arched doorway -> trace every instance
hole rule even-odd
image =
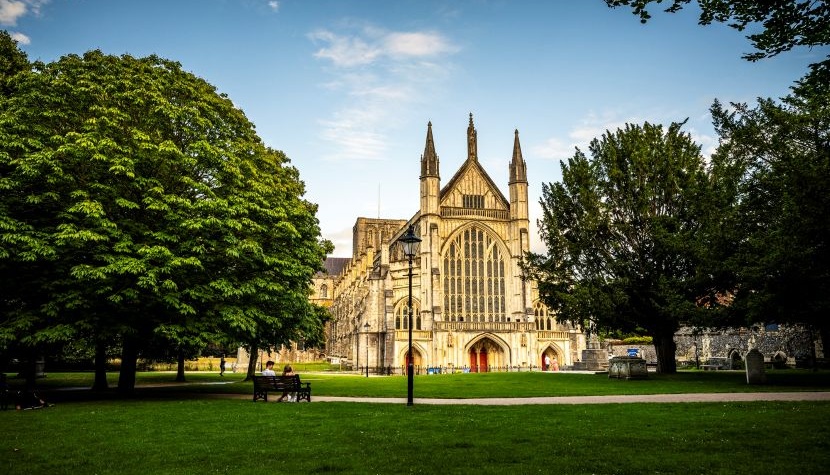
[[[421,354],[417,348],[413,347],[412,352],[414,370],[414,374],[418,374],[419,372],[418,368],[423,365],[423,359]],[[403,373],[406,374],[408,370],[409,364],[409,355],[405,350],[403,359],[404,361],[404,366]]]
[[[560,367],[560,358],[558,353],[553,347],[548,347],[541,355],[540,365],[544,371],[558,371]]]
[[[505,353],[502,347],[492,339],[484,337],[469,347],[468,351],[469,363],[471,372],[489,372],[491,368],[496,368],[506,365]]]

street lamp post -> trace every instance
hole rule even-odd
[[[368,322],[364,324],[364,330],[366,334],[366,376],[368,379],[369,375],[369,333],[368,333],[370,326]]]
[[[413,403],[414,371],[414,365],[412,351],[413,346],[412,341],[413,322],[412,299],[412,262],[414,257],[417,253],[421,239],[415,235],[413,226],[410,225],[405,235],[398,239],[402,246],[404,254],[408,259],[408,340],[407,363],[407,405],[412,407]]]

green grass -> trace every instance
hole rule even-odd
[[[157,474],[249,473],[368,474],[423,473],[428,474],[627,473],[770,473],[824,474],[830,464],[830,402],[789,402],[492,406],[335,403],[294,404],[250,403],[251,382],[242,382],[240,374],[188,373],[189,386],[171,386],[175,373],[138,373],[138,385],[164,386],[140,389],[135,398],[119,399],[85,391],[57,391],[53,389],[92,385],[91,373],[56,373],[37,381],[56,405],[48,409],[0,412],[0,473],[17,474],[42,473]],[[682,372],[675,375],[653,375],[646,381],[609,380],[606,375],[519,373],[466,374],[421,376],[415,378],[415,398],[509,397],[755,391],[830,390],[830,372],[769,371],[769,385],[747,386],[741,372]],[[306,373],[302,378],[312,382],[313,395],[406,397],[406,378]],[[204,393],[240,393],[246,398],[214,398]],[[112,374],[109,379],[114,386],[118,375]]]
[[[335,473],[514,474],[537,473],[754,473],[823,473],[830,464],[830,403],[731,403],[515,406],[450,406],[337,403],[301,404],[256,404],[236,399],[150,400],[79,402],[41,410],[0,412],[4,436],[0,441],[0,473],[196,474],[211,473]]]
[[[696,371],[682,371],[672,375],[651,374],[649,379],[627,381],[608,378],[606,374],[542,373],[502,373],[419,375],[415,377],[415,398],[498,398],[521,397],[714,392],[748,392],[830,390],[830,371],[790,370],[767,371],[768,384],[747,386],[744,373],[739,371],[700,372]],[[311,382],[314,395],[370,397],[404,397],[406,393],[406,376],[374,377],[366,378],[358,375],[323,373],[301,373],[303,380]],[[137,374],[137,385],[171,386],[167,390],[179,392],[251,394],[253,383],[243,381],[245,375],[228,373],[222,378],[217,373],[193,372],[186,375],[188,386],[184,387],[174,382],[175,373],[154,372]],[[53,373],[37,381],[40,387],[48,390],[64,387],[91,387],[94,378],[92,373]],[[118,373],[108,373],[108,380],[112,388],[117,385]],[[165,388],[153,388],[157,393]]]

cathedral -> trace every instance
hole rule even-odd
[[[420,160],[420,207],[409,219],[377,219],[358,217],[353,229],[353,257],[327,259],[326,272],[315,277],[312,300],[328,306],[332,317],[327,328],[326,354],[346,361],[356,368],[368,368],[373,372],[399,374],[406,371],[410,314],[412,312],[412,359],[417,372],[438,371],[469,372],[537,370],[547,365],[562,368],[575,365],[587,343],[581,329],[558,323],[538,299],[535,283],[524,278],[519,263],[529,248],[528,188],[526,164],[522,156],[518,131],[514,135],[513,153],[507,164],[509,197],[505,197],[478,160],[477,135],[471,113],[467,133],[467,159],[443,186],[430,122],[427,126],[425,147]],[[413,258],[405,257],[400,240],[411,227],[421,242]],[[410,310],[410,263],[412,273]]]

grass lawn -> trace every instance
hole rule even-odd
[[[788,370],[767,371],[768,384],[747,386],[744,371],[681,371],[673,375],[650,374],[649,379],[627,381],[607,378],[607,374],[547,373],[501,373],[417,375],[414,382],[415,398],[496,398],[554,396],[726,392],[744,392],[830,390],[830,371]],[[334,374],[329,372],[309,373],[300,371],[302,380],[311,382],[313,395],[369,397],[406,397],[406,376],[373,377],[368,378],[352,374]],[[244,380],[244,374],[227,373],[224,377],[208,372],[191,372],[186,375],[188,385],[184,388],[174,382],[175,373],[167,372],[137,373],[137,386],[152,385],[162,388],[152,388],[154,392],[164,391],[166,385],[170,391],[252,394],[252,383]],[[48,390],[69,387],[91,387],[94,379],[92,372],[74,373],[50,373],[47,377],[38,380],[38,387]],[[113,388],[117,385],[118,373],[108,373],[108,381]],[[23,384],[12,379],[11,384]]]
[[[322,403],[304,404],[252,403],[245,399],[212,398],[200,393],[222,391],[250,394],[251,383],[234,382],[230,384],[195,384],[184,389],[156,388],[138,395],[167,395],[163,398],[94,399],[72,402],[57,401],[54,407],[38,410],[0,412],[0,473],[198,474],[207,473],[377,473],[474,474],[575,473],[736,473],[771,474],[775,473],[824,474],[830,466],[830,402],[789,402],[501,406]],[[828,390],[828,374],[793,371],[770,372],[770,385],[747,388],[739,373],[684,373],[641,381],[611,381],[604,375],[506,373],[422,376],[415,379],[415,397],[499,397],[678,392],[718,392],[744,390]],[[405,397],[406,378],[305,374],[303,378],[312,382],[313,395],[359,395]],[[55,387],[91,385],[91,374],[53,374],[41,382]],[[139,384],[170,381],[174,375],[167,373],[139,374]],[[194,384],[219,381],[218,375],[188,373]],[[240,379],[240,375],[226,375],[224,379]]]

